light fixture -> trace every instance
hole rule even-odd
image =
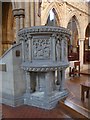
[[[86,40],[88,40],[88,37],[86,37]]]

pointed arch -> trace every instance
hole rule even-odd
[[[88,24],[85,31],[85,37],[90,37],[90,23],[88,23]]]
[[[81,21],[77,12],[73,11],[75,12],[73,12],[67,16],[66,27],[67,28],[69,22],[72,17],[74,16],[75,18],[76,23],[78,31],[78,35],[79,39],[81,35],[81,31],[80,27],[81,29],[80,25],[80,21]]]
[[[45,25],[52,26],[59,26],[59,19],[55,9],[54,8],[50,10],[49,15],[47,21]]]
[[[85,31],[85,35],[84,48],[84,64],[90,63],[90,23],[88,23],[88,24]]]
[[[79,28],[78,24],[79,24],[77,19],[75,15],[71,17],[68,23],[67,28],[70,30],[71,34],[71,39],[68,44],[68,52],[69,50],[68,55],[71,56],[72,56],[72,58],[73,59],[70,58],[69,60],[75,60],[79,60],[79,40],[78,42],[79,38],[79,31],[80,33]],[[73,56],[75,56],[74,58]]]
[[[58,20],[59,22],[59,26],[61,22],[60,23],[61,19],[61,18],[59,6],[57,3],[50,3],[52,4],[47,4],[47,7],[43,10],[41,12],[42,16],[41,14],[41,24],[44,25],[46,24],[49,14],[50,10],[53,9],[54,9],[57,15]]]

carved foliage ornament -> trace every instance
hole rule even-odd
[[[49,46],[51,46],[51,42],[50,39],[33,39],[32,42],[32,49],[33,59],[50,59],[50,51],[51,47]]]

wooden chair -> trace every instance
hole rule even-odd
[[[77,75],[80,76],[80,61],[75,61],[74,63],[74,67],[73,68],[69,67],[69,76],[71,77],[73,74],[73,77]]]

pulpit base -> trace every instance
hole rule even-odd
[[[24,97],[24,104],[36,107],[39,107],[40,108],[49,110],[55,108],[58,102],[59,101],[67,97],[68,96],[68,92],[67,89],[65,89],[61,91],[53,91],[51,95],[46,96],[44,93],[45,92],[37,92],[30,94],[31,93],[26,93]]]

